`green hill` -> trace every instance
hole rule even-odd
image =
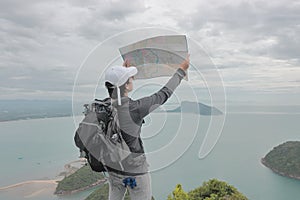
[[[76,192],[82,191],[99,184],[105,182],[105,180],[102,174],[100,173],[93,172],[89,166],[83,166],[78,170],[74,173],[69,176],[68,176],[58,183],[55,193],[56,194],[60,195],[69,194]]]
[[[285,176],[292,178],[299,179],[300,181],[300,141],[289,141],[275,147],[261,160],[264,165],[269,168],[276,173]]]
[[[169,195],[167,200],[248,200],[247,198],[234,187],[230,185],[223,181],[220,181],[216,179],[212,179],[207,182],[205,182],[199,187],[187,193],[183,190],[181,185],[179,184],[175,187],[174,191]]]

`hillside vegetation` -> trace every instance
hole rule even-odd
[[[169,195],[167,200],[248,200],[247,198],[234,187],[230,185],[223,181],[220,181],[216,179],[212,179],[207,182],[205,182],[199,187],[186,193],[182,188],[183,187],[179,184],[177,185],[173,192]]]
[[[275,147],[263,158],[262,159],[262,163],[269,168],[275,172],[275,173],[292,178],[300,179],[300,142],[298,141],[289,141]]]
[[[66,194],[73,193],[79,191],[81,191],[87,189],[104,181],[104,177],[101,173],[97,173],[91,170],[92,169],[88,166],[84,166],[77,170],[76,172],[65,178],[61,181],[59,182],[55,192],[55,194]]]

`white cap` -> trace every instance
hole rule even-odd
[[[111,83],[111,84],[116,86],[117,88],[118,101],[118,105],[121,105],[120,89],[118,88],[122,85],[126,83],[129,78],[137,74],[137,72],[138,72],[136,67],[132,67],[116,66],[112,66],[114,67],[110,67],[105,73],[105,81]]]

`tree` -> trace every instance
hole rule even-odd
[[[179,184],[177,184],[173,192],[171,193],[173,194],[168,196],[168,200],[188,200],[189,198],[187,193],[183,190],[181,185]]]
[[[248,200],[244,195],[240,193],[237,189],[230,185],[225,182],[217,180],[218,179],[213,179],[206,182],[204,182],[202,186],[195,189],[187,193],[183,190],[181,185],[180,184],[176,185],[176,187],[172,193],[172,195],[169,195],[167,200]]]
[[[237,189],[230,185],[225,182],[217,180],[218,179],[213,179],[206,182],[204,182],[202,186],[193,190],[188,193],[190,200],[247,200],[247,198],[237,191]]]

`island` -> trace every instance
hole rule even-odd
[[[183,101],[182,101],[180,106],[176,108],[171,110],[167,110],[167,112],[177,112],[190,113],[204,115],[220,115],[224,114],[218,109],[214,107],[210,106],[204,104],[199,102]]]
[[[269,168],[274,172],[280,175],[285,176],[291,178],[300,180],[300,141],[288,141],[275,147],[263,158],[261,160],[262,164]]]

